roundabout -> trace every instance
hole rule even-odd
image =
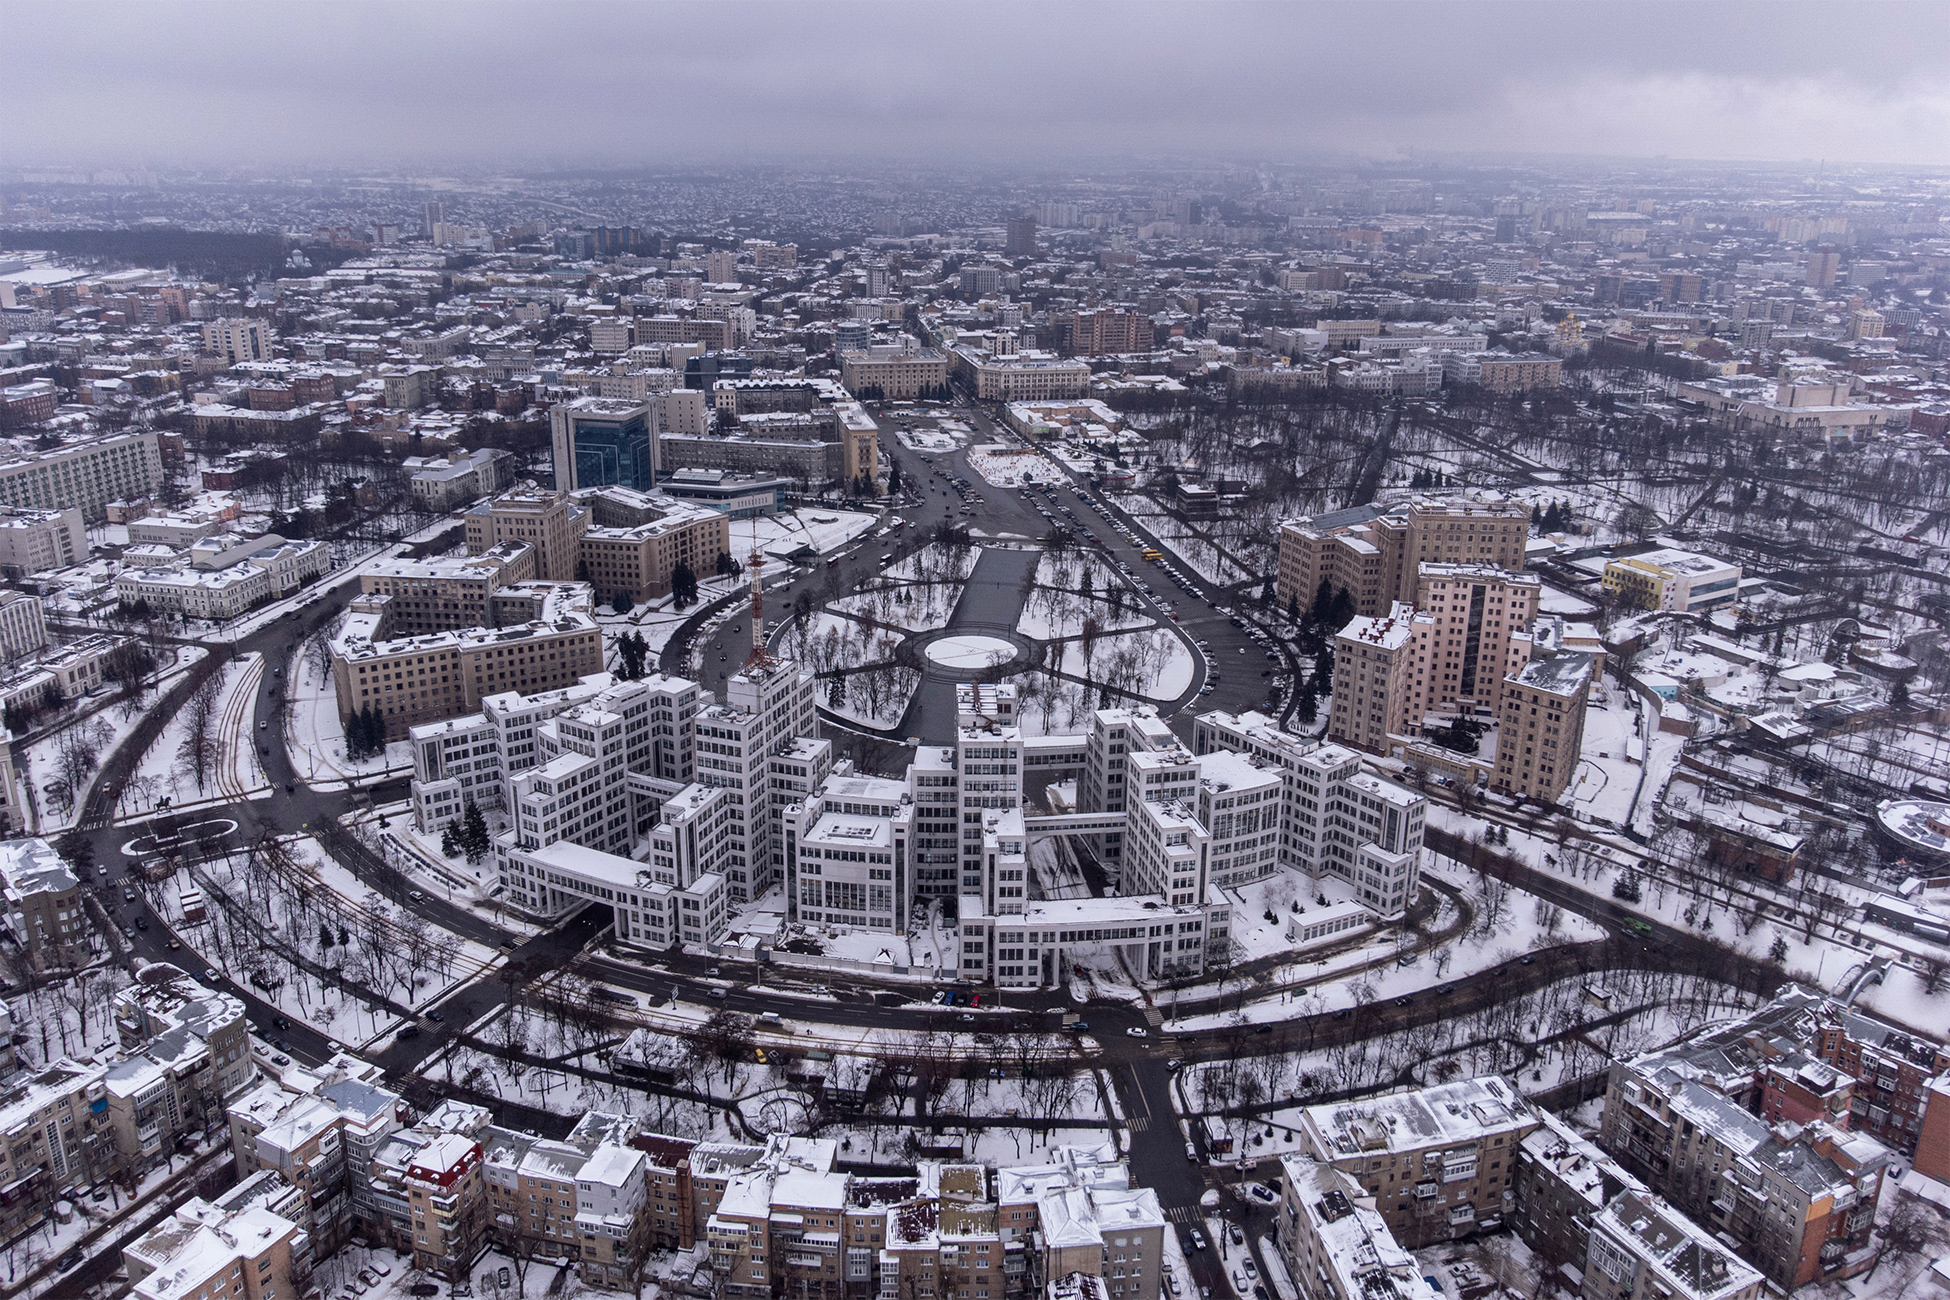
[[[1172,711],[1197,697],[1201,664],[1188,636],[1168,622],[1160,604],[1103,557],[1079,551],[991,543],[980,547],[936,542],[804,612],[774,643],[779,653],[806,663],[821,680],[821,706],[828,719],[887,736],[951,744],[957,718],[956,685],[965,682],[1013,682],[1019,693],[1014,719],[1030,735],[1066,734],[1087,723],[1091,710],[1129,702]]]
[[[926,659],[940,667],[965,671],[981,671],[1009,662],[1017,656],[1018,648],[1010,642],[999,638],[981,635],[951,635],[928,643],[923,651]]]

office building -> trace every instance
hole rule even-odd
[[[869,390],[878,401],[905,400],[942,393],[947,390],[948,368],[947,354],[937,349],[911,346],[908,342],[840,351],[841,384],[856,397]]]
[[[947,351],[950,373],[964,384],[978,400],[1004,403],[1085,397],[1092,370],[1086,361],[1061,359],[1050,353],[1021,351],[1005,343],[985,349],[969,344],[958,344]]]
[[[1608,561],[1603,576],[1603,588],[1626,602],[1644,609],[1700,614],[1737,602],[1741,571],[1740,566],[1677,549],[1667,548]]]
[[[806,778],[808,768],[830,770],[830,753],[817,747],[812,675],[786,660],[753,665],[728,679],[726,703],[701,702],[697,685],[673,678],[618,684],[533,724],[533,762],[517,765],[509,743],[498,761],[513,828],[497,839],[496,860],[512,903],[540,914],[557,914],[582,895],[608,898],[618,872],[667,893],[637,891],[617,916],[619,939],[642,941],[629,927],[647,928],[639,913],[673,889],[691,888],[700,873],[722,878],[724,900],[744,903],[782,877],[785,853],[777,832],[785,808],[772,798],[772,779]],[[436,785],[460,777],[445,760],[449,740],[464,744],[485,734],[485,722],[456,727],[457,737],[436,728],[418,733],[425,784],[415,799],[433,818],[454,807],[461,787]],[[546,865],[532,857],[562,840],[614,857],[616,862],[579,859],[581,866]],[[649,866],[629,859],[644,836],[652,840]]]
[[[577,575],[605,598],[621,593],[636,601],[660,599],[672,592],[674,573],[682,565],[696,578],[709,577],[732,551],[728,515],[707,506],[663,500],[649,521],[623,527],[589,526],[578,541]]]
[[[410,487],[416,497],[437,510],[443,510],[455,502],[469,500],[502,490],[512,482],[513,460],[509,452],[491,448],[483,448],[457,457],[407,457],[401,465],[409,474]]]
[[[117,598],[126,603],[145,602],[152,610],[215,621],[233,619],[266,602],[286,596],[330,569],[332,551],[325,541],[289,541],[272,532],[248,540],[234,533],[203,538],[171,567],[122,571],[115,580]]]
[[[0,577],[15,579],[68,567],[87,558],[89,551],[81,510],[73,507],[45,510],[0,508]]]
[[[464,516],[466,549],[469,556],[484,555],[505,544],[518,543],[533,547],[537,551],[534,577],[556,582],[577,581],[580,538],[593,521],[588,507],[572,500],[566,492],[541,489],[528,485],[503,493],[486,503],[469,509]]]
[[[404,739],[412,726],[475,712],[485,697],[513,690],[525,693],[560,689],[604,668],[601,631],[588,612],[588,590],[578,584],[552,584],[543,599],[539,617],[515,626],[466,628],[420,635],[391,636],[385,596],[356,598],[344,625],[332,643],[332,667],[341,723],[369,708],[383,722],[387,739]]]
[[[586,397],[552,407],[550,413],[556,488],[561,491],[616,485],[643,491],[655,488],[658,465],[658,425],[652,404]]]
[[[803,802],[789,803],[782,817],[787,916],[794,921],[905,934],[914,900],[911,843],[913,835],[912,797],[905,780],[847,775],[828,776]]]
[[[1194,746],[1201,755],[1233,750],[1283,775],[1277,863],[1318,879],[1330,873],[1353,887],[1364,909],[1384,918],[1400,917],[1419,890],[1420,853],[1426,821],[1426,797],[1364,770],[1359,755],[1342,745],[1308,740],[1281,731],[1264,714],[1211,711],[1195,719]],[[1359,924],[1359,918],[1329,908],[1294,936],[1302,940],[1319,938]],[[1253,850],[1256,859],[1232,868],[1234,876],[1248,880],[1271,872],[1266,860]],[[1264,847],[1264,814],[1260,815],[1260,849]]]

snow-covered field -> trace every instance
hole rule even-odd
[[[755,534],[758,547],[768,555],[783,558],[806,546],[823,556],[840,548],[872,530],[881,522],[877,514],[820,507],[802,507],[788,512],[733,521],[730,525],[731,554],[742,563],[751,550]]]
[[[71,720],[60,731],[37,740],[24,750],[24,762],[17,762],[17,771],[23,784],[32,829],[39,834],[51,835],[72,825],[74,814],[100,767],[135,728],[154,701],[208,653],[201,647],[174,647],[174,663],[167,663],[170,648],[163,651],[167,665],[152,683],[141,710],[129,711],[121,704],[110,702],[104,690],[99,697],[83,697],[79,706],[88,712]],[[48,792],[49,782],[59,781],[62,732],[79,731],[97,755],[96,767],[84,778],[71,804],[58,804]]]
[[[901,720],[922,677],[914,670],[900,665],[882,665],[851,673],[842,678],[829,680],[820,690],[819,702],[835,714],[881,730],[893,726]]]

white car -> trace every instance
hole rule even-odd
[[[1127,1036],[1134,1038],[1144,1038],[1148,1037],[1148,1030],[1142,1027],[1134,1026],[1126,1029]]]

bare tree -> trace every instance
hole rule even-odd
[[[192,778],[199,796],[203,795],[221,754],[222,740],[219,729],[218,703],[221,692],[221,676],[213,675],[199,686],[187,702],[182,713],[183,735],[177,751],[177,768]]]
[[[80,800],[88,779],[99,766],[102,749],[113,739],[113,729],[99,719],[89,719],[64,729],[58,736],[54,750],[53,777],[44,785],[44,791],[63,808],[71,810]]]

